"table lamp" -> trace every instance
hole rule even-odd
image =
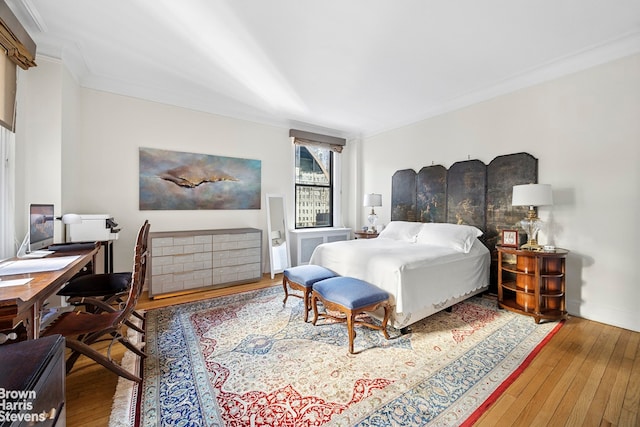
[[[529,206],[527,217],[520,221],[520,226],[524,229],[527,234],[528,240],[526,244],[522,245],[520,249],[531,250],[537,250],[542,247],[537,243],[537,235],[544,222],[537,217],[536,207],[540,206],[553,205],[551,185],[547,184],[526,184],[524,185],[517,185],[513,187],[512,202],[512,206]]]
[[[370,193],[364,195],[363,206],[367,207],[371,207],[371,211],[367,218],[369,225],[368,232],[375,232],[375,225],[377,221],[378,217],[374,211],[374,207],[378,207],[382,206],[382,198],[381,194]]]

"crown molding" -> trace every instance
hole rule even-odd
[[[37,9],[31,0],[6,0],[7,4],[22,24],[28,29],[42,33],[47,32],[48,29]]]

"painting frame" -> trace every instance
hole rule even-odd
[[[143,147],[139,147],[139,210],[230,210],[261,209],[261,161],[257,160],[198,153],[185,152]]]
[[[501,246],[511,248],[518,248],[519,244],[519,234],[518,230],[514,229],[503,229],[501,233]]]

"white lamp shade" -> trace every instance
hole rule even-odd
[[[366,194],[364,195],[363,206],[368,207],[377,207],[382,206],[382,198],[381,194],[369,193],[371,194]]]
[[[552,205],[553,203],[551,184],[526,184],[524,185],[517,185],[513,187],[512,202],[512,206],[539,206]]]

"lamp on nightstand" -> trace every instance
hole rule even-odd
[[[537,243],[537,235],[544,222],[537,217],[536,207],[540,206],[553,205],[551,185],[547,184],[526,184],[524,185],[517,185],[513,187],[512,202],[512,206],[529,206],[529,210],[526,218],[520,221],[520,226],[524,229],[528,236],[528,240],[526,244],[521,246],[521,249],[532,250],[540,249],[541,246]]]
[[[374,207],[378,207],[382,206],[382,198],[381,194],[370,193],[364,195],[363,206],[367,207],[371,207],[371,211],[367,218],[369,225],[369,231],[371,232],[375,231],[375,225],[377,221],[378,217],[374,211]]]

